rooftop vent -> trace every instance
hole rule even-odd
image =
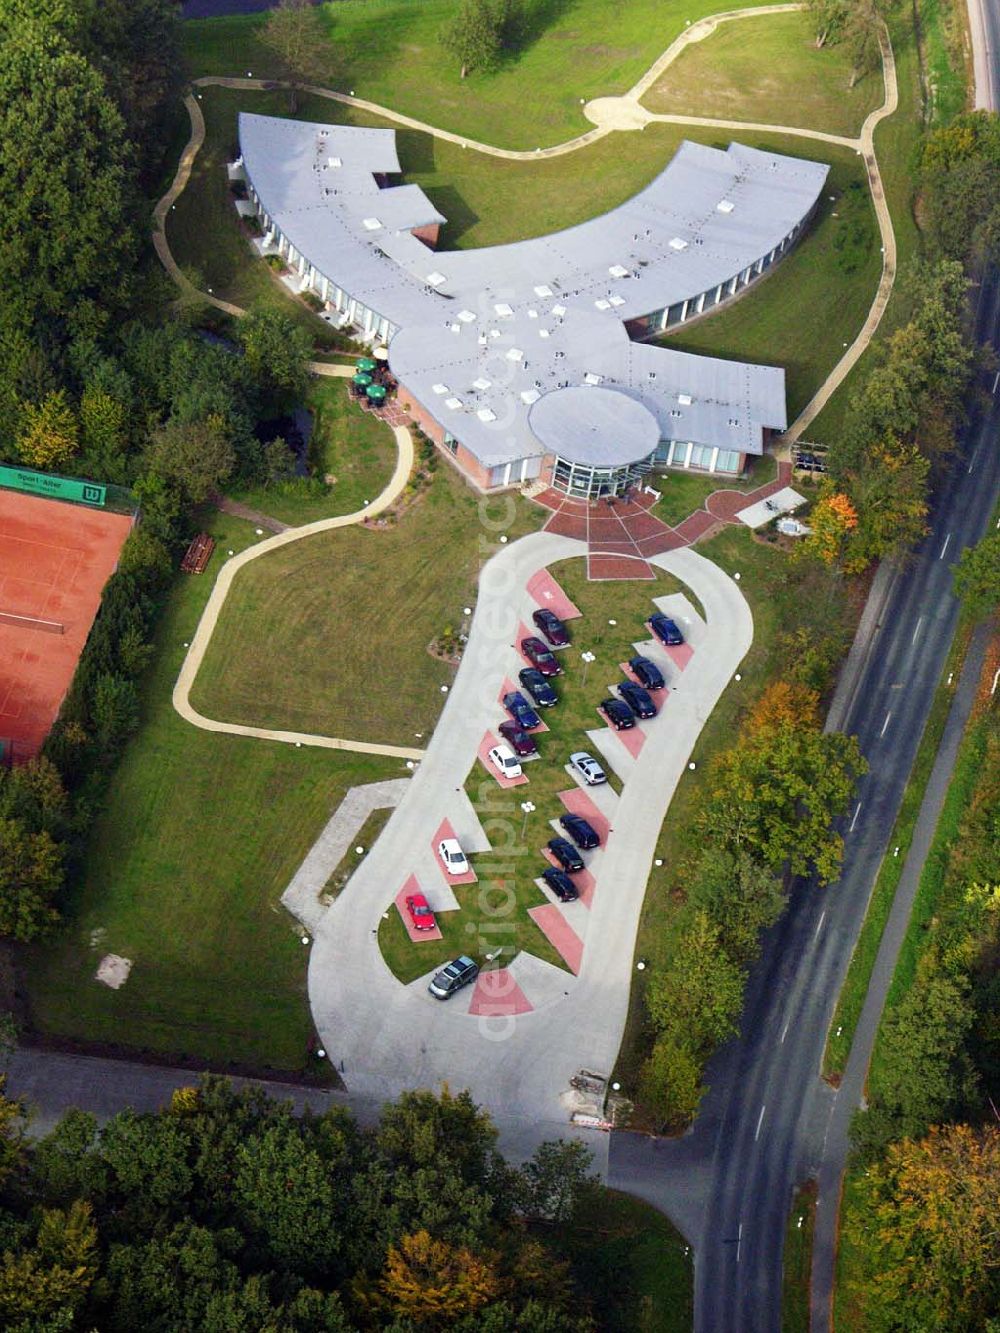
[[[468,323],[474,321],[476,317],[474,313],[468,310],[463,310],[458,313],[456,318],[463,323]]]
[[[450,397],[445,400],[445,404],[449,409],[456,410],[460,409],[463,405],[462,400],[456,397]]]
[[[523,351],[515,347],[510,347],[506,353],[506,358],[512,361],[519,361],[523,359]]]
[[[555,304],[552,308],[551,312],[558,320],[564,317],[566,313],[566,308],[559,304]]]
[[[539,337],[546,339],[550,337],[550,331],[546,328],[540,328],[539,331]]]
[[[616,294],[609,297],[609,302],[612,307],[619,307],[625,304],[624,298]]]
[[[594,302],[596,308],[600,310],[607,310],[611,308],[608,299],[600,298]]]
[[[513,309],[509,304],[503,303],[497,303],[494,307],[496,314],[500,317],[505,319],[513,316]]]
[[[491,329],[489,332],[489,336],[495,339],[501,337],[501,333],[499,329]]]
[[[716,206],[717,211],[724,214],[732,213],[736,205],[731,201],[727,199],[723,199]]]
[[[527,311],[528,318],[533,320],[537,320],[539,316],[538,310],[530,307]]]
[[[542,284],[534,287],[535,294],[541,298],[546,298],[552,295],[552,289],[546,285]]]
[[[364,228],[370,231],[379,230],[382,226],[381,221],[376,217],[372,217],[363,219],[363,224]]]
[[[676,251],[682,251],[687,248],[688,242],[682,238],[674,236],[669,242],[669,246]]]
[[[485,407],[478,410],[476,414],[479,420],[485,423],[488,423],[497,420],[496,415],[489,407]]]
[[[617,263],[609,268],[609,274],[615,278],[624,278],[628,276],[628,270]]]
[[[650,381],[654,381],[658,374],[654,371],[649,371],[648,374],[648,378]]]
[[[456,334],[461,333],[461,326],[458,322],[449,324],[450,331]]]
[[[693,401],[691,395],[684,393],[678,393],[677,399],[679,404],[683,406],[690,406]]]
[[[479,334],[477,341],[479,346],[484,347],[486,346],[488,340],[486,334]]]
[[[438,271],[434,271],[425,277],[427,282],[430,286],[437,287],[445,283],[446,277]]]
[[[584,383],[591,386],[597,386],[602,382],[603,376],[588,371],[584,376]]]
[[[446,394],[450,392],[448,386],[442,383],[437,383],[432,386],[432,390],[435,394],[440,395]]]

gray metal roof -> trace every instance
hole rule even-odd
[[[574,463],[612,467],[643,461],[655,450],[661,438],[660,426],[655,416],[640,402],[615,389],[593,386],[574,386],[549,392],[528,408],[528,426],[544,449]]]
[[[265,209],[287,238],[323,274],[398,328],[390,347],[391,368],[434,417],[488,467],[549,451],[529,424],[529,409],[544,394],[582,384],[619,388],[655,415],[664,439],[690,440],[754,454],[762,451],[762,429],[786,426],[783,370],[695,356],[631,341],[623,321],[677,304],[728,281],[774,249],[810,213],[829,170],[826,165],[731,144],[726,152],[685,141],[662,172],[634,198],[602,216],[545,237],[471,251],[431,252],[410,230],[444,220],[417,186],[379,188],[374,173],[397,172],[394,131],[311,124],[243,113],[238,124],[245,167]]]

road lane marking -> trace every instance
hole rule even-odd
[[[915,642],[920,631],[924,617],[921,615],[919,618],[911,640],[911,647]]]
[[[743,1225],[741,1221],[739,1225],[737,1244],[737,1251],[736,1255],[737,1263],[741,1262],[740,1261],[742,1238]]]
[[[814,935],[814,940],[816,939],[824,923],[826,914],[826,908],[822,913],[815,932]]]
[[[951,534],[949,533],[946,537],[939,556],[939,559],[943,559],[948,547],[950,542],[950,538]]]
[[[791,1019],[787,1020],[781,1035],[780,1041],[782,1045],[785,1040],[790,1024],[790,1020]]]
[[[999,370],[995,376],[993,387],[991,392],[996,395],[998,384],[1000,381],[1000,372]]]
[[[758,1120],[755,1135],[755,1143],[759,1138],[766,1108],[766,1104],[761,1107],[760,1114]]]
[[[887,714],[880,733],[880,737],[884,737],[892,714],[890,710]]]
[[[974,468],[975,461],[975,457],[969,462],[967,470],[967,474],[971,474]]]
[[[853,832],[856,824],[862,803],[859,799],[848,831]]]

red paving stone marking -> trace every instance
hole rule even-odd
[[[679,670],[683,671],[693,656],[693,650],[689,644],[686,643],[678,645],[670,646],[664,644],[664,650],[678,668]]]
[[[591,872],[585,869],[585,870],[571,874],[570,878],[579,895],[579,899],[589,909],[596,886],[596,882]],[[541,854],[553,867],[562,869],[560,864],[546,847],[539,848]],[[539,880],[539,886],[544,885],[544,880]]]
[[[603,714],[599,712],[598,715],[606,730],[615,737],[634,758],[638,757],[646,738],[644,732],[637,726],[623,730],[619,730],[608,725]]]
[[[513,683],[506,677],[498,695],[498,701],[502,704],[503,697],[508,693],[519,692],[523,695],[531,707],[535,707],[529,694],[518,684]],[[550,730],[542,719],[540,710],[536,708],[536,714],[539,718],[539,725],[529,729],[529,734],[539,734]]]
[[[464,885],[478,882],[477,877],[471,865],[467,874],[459,876],[450,874],[445,870],[438,851],[438,844],[443,840],[449,838],[457,838],[454,829],[446,818],[438,828],[431,842],[433,855],[442,875],[450,885]]]
[[[478,758],[485,769],[495,780],[501,788],[508,789],[527,784],[529,779],[523,774],[517,777],[511,778],[501,774],[489,758],[489,750],[501,743],[499,737],[490,732],[486,732],[478,748]]]
[[[528,909],[528,914],[560,955],[575,976],[579,973],[583,952],[583,943],[569,924],[559,908],[551,904]]]
[[[533,1006],[506,967],[479,973],[475,986],[468,1012],[474,1015],[488,1017],[506,1017],[533,1011]]]
[[[526,586],[528,594],[542,607],[550,609],[562,620],[579,618],[582,614],[567,596],[561,587],[548,571],[544,569],[533,574]]]
[[[631,580],[651,581],[655,579],[655,573],[642,558],[634,555],[592,553],[588,555],[588,581]]]
[[[439,940],[443,938],[441,930],[436,924],[433,930],[417,930],[414,926],[406,908],[405,899],[409,896],[423,892],[415,875],[411,874],[406,881],[395,898],[395,905],[410,939],[414,943]],[[428,898],[429,905],[433,906]]]
[[[569,813],[579,815],[588,821],[600,837],[602,845],[606,842],[611,830],[610,823],[585,791],[579,788],[575,787],[558,793],[558,797]]]
[[[15,758],[23,761],[38,752],[56,718],[96,614],[105,583],[117,564],[120,549],[132,526],[132,518],[44,498],[0,490],[0,611],[62,623],[63,633],[44,633],[32,627],[0,623],[0,737],[12,740]]]

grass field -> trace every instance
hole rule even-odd
[[[391,427],[350,401],[347,380],[316,378],[311,381],[304,404],[314,415],[314,425],[309,447],[309,461],[315,473],[317,494],[301,492],[299,482],[230,492],[232,498],[294,526],[334,515],[356,512],[383,490],[395,468],[396,448]],[[328,485],[323,482],[327,476],[335,479]]]
[[[809,13],[770,14],[723,23],[707,38],[686,48],[659,78],[642,100],[649,111],[810,128],[856,138],[866,115],[882,103],[884,90],[880,71],[868,74],[851,86],[851,61],[844,44],[815,47],[816,21]]]
[[[813,1238],[816,1208],[816,1185],[811,1182],[795,1192],[786,1227],[783,1268],[783,1291],[781,1333],[810,1333],[810,1285]]]
[[[679,471],[669,471],[651,480],[656,489],[662,489],[661,499],[655,503],[653,511],[664,523],[675,525],[704,504],[709,495],[720,489],[752,490],[773,480],[777,472],[777,463],[773,456],[767,455],[753,461],[747,473],[739,478],[731,478]]]
[[[21,981],[32,1029],[46,1036],[113,1045],[212,1065],[300,1071],[308,1066],[307,1044],[311,1029],[305,989],[306,948],[278,900],[296,867],[349,786],[399,774],[399,763],[206,733],[177,716],[169,698],[183,655],[226,549],[241,549],[255,540],[251,526],[212,510],[202,519],[219,544],[207,573],[178,579],[158,630],[155,659],[143,684],[143,721],[116,770],[90,837],[78,890],[68,909],[69,925],[51,945],[30,950]],[[133,959],[133,972],[122,989],[114,992],[93,980],[98,961],[108,951]]]
[[[456,9],[450,0],[343,0],[321,6],[330,37],[329,62],[314,81],[391,108],[432,125],[501,147],[527,149],[559,143],[591,128],[582,113],[581,101],[627,91],[686,25],[721,8],[718,0],[637,0],[610,10],[605,0],[527,0],[528,36],[520,51],[491,75],[472,74],[463,82],[457,62],[440,47],[440,31]],[[263,18],[248,16],[185,23],[183,30],[187,61],[192,74],[278,76],[281,66],[258,38]]]
[[[813,636],[822,632],[840,632],[845,649],[853,631],[853,615],[847,603],[843,584],[821,567],[794,563],[774,546],[755,540],[749,530],[732,526],[697,547],[700,553],[741,578],[740,587],[750,605],[754,622],[754,643],[740,667],[741,681],[732,681],[707,719],[692,755],[697,768],[682,775],[655,851],[663,866],[651,870],[636,943],[636,956],[649,961],[645,975],[668,958],[673,948],[678,905],[683,902],[683,876],[685,864],[698,847],[697,814],[705,792],[707,762],[733,742],[743,717],[770,681],[785,674],[789,649],[780,636],[801,627]],[[627,1095],[634,1095],[649,1044],[642,984],[633,986],[627,1025],[614,1075]]]
[[[515,789],[509,796],[509,817],[517,832],[517,845],[510,850],[515,867],[513,878],[505,874],[505,882],[512,882],[518,908],[503,920],[503,936],[496,934],[497,915],[488,899],[484,905],[478,886],[455,890],[461,909],[438,917],[444,939],[438,944],[412,944],[395,910],[380,927],[380,943],[388,965],[403,981],[411,981],[458,952],[476,953],[469,941],[481,940],[484,954],[502,944],[506,963],[523,947],[559,967],[562,960],[527,914],[527,909],[549,901],[533,881],[547,865],[539,850],[554,833],[549,821],[566,812],[556,793],[573,785],[563,767],[573,749],[591,748],[584,731],[604,726],[596,706],[607,693],[607,684],[621,678],[619,662],[634,654],[633,640],[646,636],[641,623],[653,609],[651,598],[685,589],[674,577],[660,571],[655,582],[587,583],[584,559],[578,558],[552,565],[551,572],[584,615],[569,623],[575,644],[560,655],[564,670],[556,685],[561,702],[543,713],[548,732],[539,735],[540,758],[526,765],[529,787]],[[484,820],[499,813],[498,787],[477,761],[465,783],[466,791]],[[481,859],[484,880],[495,874],[496,853],[471,858],[474,868]],[[585,682],[577,645],[584,645],[597,659],[589,665]],[[525,817],[519,810],[519,801],[529,798],[537,809]],[[617,787],[621,786],[612,771],[608,779]]]
[[[246,567],[235,579],[192,693],[192,701],[205,715],[231,721],[413,746],[434,727],[442,702],[441,686],[452,679],[452,668],[428,654],[428,646],[450,626],[457,631],[475,590],[483,529],[476,497],[443,463],[432,486],[406,509],[397,524],[379,529],[353,527],[311,536]],[[545,512],[526,501],[517,502],[522,530],[541,525]]]

